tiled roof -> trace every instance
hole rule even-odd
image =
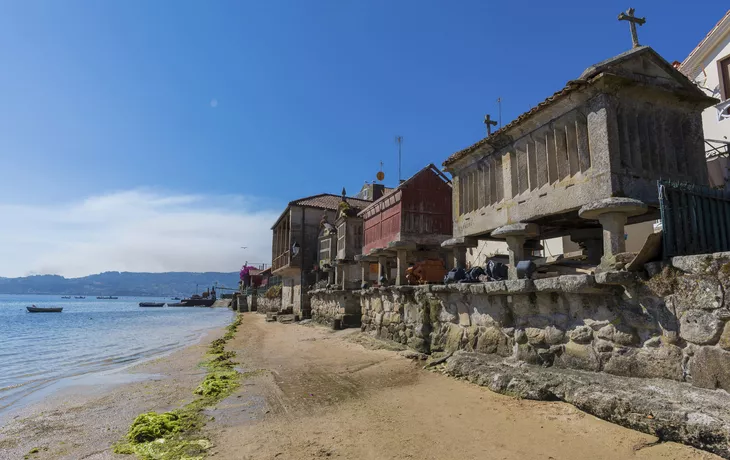
[[[730,9],[707,34],[690,53],[683,61],[680,66],[680,71],[688,73],[695,69],[692,69],[687,68],[690,61],[709,40],[712,35],[718,30],[719,30],[725,21],[730,21]]]
[[[321,194],[299,199],[289,203],[290,206],[303,206],[336,211],[337,210],[342,199],[341,195],[327,194]],[[344,198],[351,208],[356,208],[363,209],[371,203],[370,201],[348,197]]]
[[[432,170],[434,174],[438,175],[445,183],[451,184],[451,182],[446,175],[439,170],[435,165],[431,163],[420,170],[401,183],[395,188],[391,189],[387,189],[383,196],[378,199],[371,202],[367,202],[367,206],[362,208],[361,215],[369,208],[377,203],[379,203],[392,193],[398,190],[406,187],[414,178],[418,176],[422,173],[428,170]]]

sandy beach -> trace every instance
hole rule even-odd
[[[411,361],[393,350],[373,349],[379,345],[353,329],[335,332],[323,327],[266,323],[261,315],[246,314],[237,336],[226,348],[235,351],[243,369],[254,372],[236,392],[209,413],[216,418],[205,428],[213,443],[211,458],[240,460],[267,459],[479,459],[718,459],[715,455],[674,443],[658,443],[655,437],[614,425],[584,413],[565,403],[519,400],[493,393],[487,389],[422,369],[423,363]]]
[[[209,332],[200,342],[161,357],[138,364],[103,379],[105,384],[99,385],[99,377],[92,375],[78,381],[83,384],[68,386],[4,419],[4,425],[0,430],[0,460],[22,460],[32,449],[37,448],[38,452],[27,457],[35,459],[82,459],[95,460],[133,457],[113,454],[111,446],[126,434],[132,421],[141,413],[153,410],[162,411],[174,409],[193,399],[193,390],[204,378],[206,371],[199,366],[210,342],[226,333],[224,327]]]
[[[263,316],[249,313],[226,348],[237,353],[238,369],[244,373],[240,388],[227,398],[205,411],[208,422],[202,433],[214,443],[208,454],[215,459],[310,459],[321,458],[362,459],[535,459],[608,459],[625,458],[648,459],[717,459],[714,455],[675,443],[658,443],[656,438],[611,424],[584,413],[567,404],[517,400],[422,368],[423,363],[413,361],[355,330],[333,331],[323,327],[266,323]],[[146,376],[146,380],[99,388],[75,385],[55,394],[52,399],[27,407],[0,430],[0,459],[23,459],[34,447],[39,449],[29,459],[132,459],[112,452],[111,446],[125,435],[133,419],[142,412],[174,410],[193,399],[193,390],[206,374],[200,366],[208,344],[225,333],[222,329],[209,334],[199,343],[166,356],[128,368],[125,374]]]

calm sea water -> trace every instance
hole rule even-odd
[[[206,331],[228,324],[233,314],[230,310],[221,308],[142,308],[137,305],[142,301],[175,301],[167,299],[121,297],[117,300],[99,300],[89,297],[85,299],[62,299],[58,296],[34,296],[0,295],[0,415],[21,404],[35,393],[54,385],[61,379],[123,367],[132,363],[166,353],[199,340]],[[63,306],[63,313],[28,313],[25,307],[32,304],[39,306]]]

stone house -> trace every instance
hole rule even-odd
[[[324,215],[333,222],[338,218],[337,213],[343,197],[332,194],[320,194],[291,201],[272,227],[272,275],[282,277],[281,310],[291,309],[294,314],[304,318],[309,317],[311,312],[307,290],[316,280],[315,274],[318,263],[318,238],[320,234],[320,223]],[[351,208],[362,209],[369,205],[369,201],[344,196],[344,200]]]
[[[361,278],[365,279],[365,273],[369,272],[372,263],[378,262],[378,275],[392,280],[391,266],[395,265],[395,285],[405,284],[405,273],[408,263],[433,258],[445,258],[444,251],[440,248],[441,243],[451,237],[452,201],[452,182],[431,163],[425,167],[403,182],[390,193],[383,196],[367,206],[359,215],[364,221],[364,237],[361,256],[357,258],[361,263]]]
[[[362,251],[364,227],[363,219],[358,215],[364,208],[352,206],[346,201],[344,188],[342,198],[338,209],[336,220],[332,224],[326,215],[323,215],[320,225],[320,232],[318,240],[318,251],[319,255],[318,266],[320,273],[319,278],[326,280],[329,286],[341,289],[359,289],[363,281],[370,282],[369,273],[361,274],[359,265],[355,258]],[[368,184],[362,189],[370,192],[357,194],[366,197],[374,196],[378,198],[387,190],[381,184]]]
[[[727,187],[728,179],[728,154],[730,154],[730,12],[729,10],[677,68],[697,85],[706,95],[719,99],[720,102],[705,109],[702,114],[702,120],[705,138],[705,147],[708,165],[710,185],[715,186]]]
[[[588,68],[576,79],[532,109],[477,143],[452,155],[444,163],[444,168],[454,176],[453,206],[454,210],[453,238],[444,244],[465,260],[466,249],[476,247],[479,239],[507,240],[512,277],[516,277],[515,264],[525,257],[525,243],[529,240],[543,240],[568,235],[589,252],[603,254],[604,266],[613,263],[616,254],[625,252],[625,225],[658,219],[658,198],[656,182],[660,178],[700,184],[707,184],[701,112],[718,101],[706,95],[650,47],[640,46]]]

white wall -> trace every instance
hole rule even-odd
[[[479,247],[467,249],[466,260],[468,266],[484,266],[488,259],[496,255],[501,255],[508,256],[508,250],[506,242],[498,241],[494,241],[480,240],[478,246]]]
[[[727,57],[730,53],[730,32],[726,37],[722,40],[716,50],[705,59],[699,69],[687,69],[689,78],[695,81],[710,96],[722,99],[720,89],[720,78],[717,63],[720,59]],[[711,106],[702,113],[704,134],[706,139],[730,140],[730,121],[728,118],[718,123],[717,114],[717,109]]]

